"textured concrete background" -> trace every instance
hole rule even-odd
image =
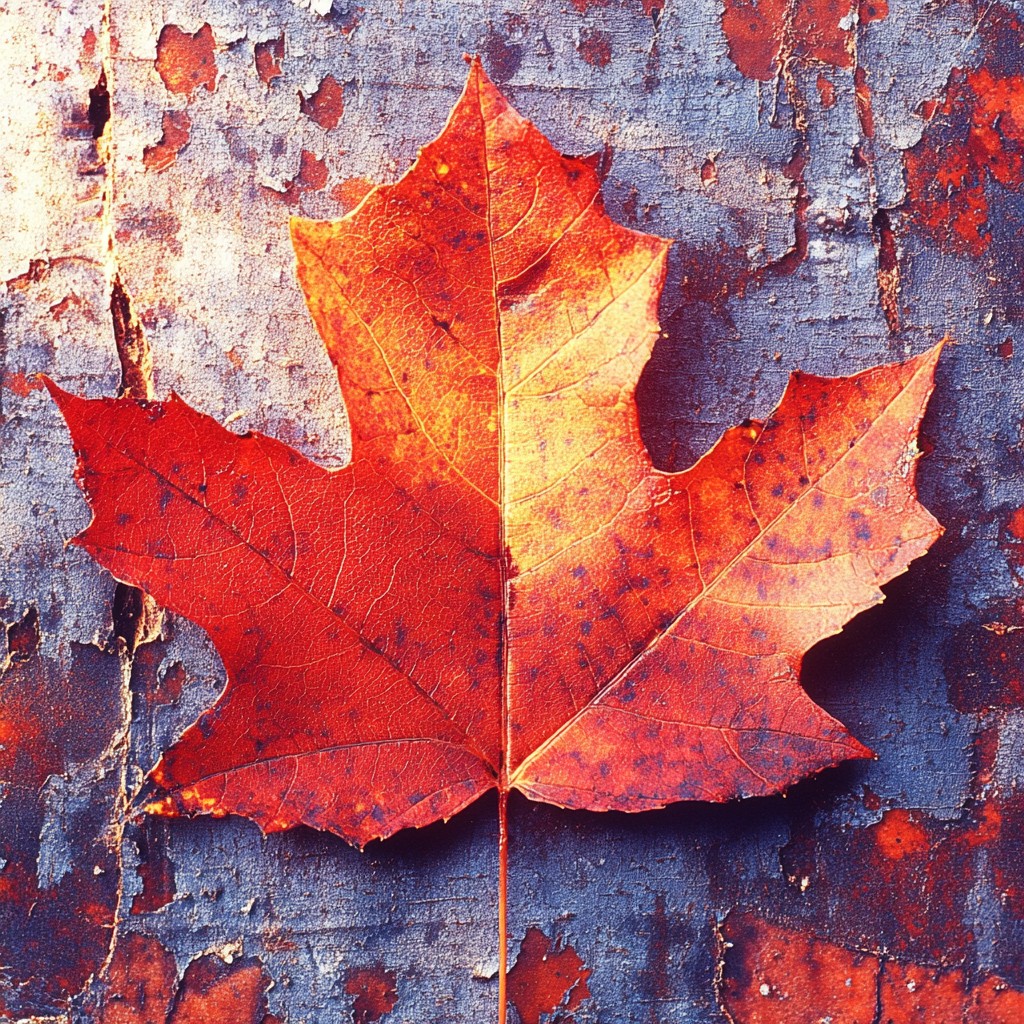
[[[80,394],[178,394],[236,429],[259,428],[332,465],[348,458],[347,425],[334,377],[294,279],[288,216],[338,216],[356,202],[363,180],[394,180],[442,126],[466,76],[462,53],[475,53],[516,105],[566,153],[607,153],[606,205],[617,220],[677,240],[660,314],[665,333],[638,390],[648,445],[660,465],[682,469],[731,424],[773,407],[792,368],[843,375],[917,351],[950,334],[925,430],[920,493],[948,533],[873,609],[809,655],[806,688],[880,755],[799,785],[785,797],[630,816],[566,813],[512,798],[512,951],[532,926],[571,945],[590,972],[549,1019],[603,1024],[820,1019],[824,1004],[764,1017],[780,992],[757,975],[758,921],[977,988],[993,975],[1024,988],[1024,594],[1021,276],[1024,269],[1024,5],[1010,1],[668,0],[664,11],[640,0],[334,2],[10,2],[0,11],[7,48],[2,95],[3,311],[0,315],[0,613],[7,637],[0,702],[0,1017],[148,1021],[118,976],[137,948],[136,979],[157,963],[155,939],[171,955],[177,1022],[205,964],[249,984],[256,997],[223,1020],[474,1022],[491,1020],[496,996],[496,824],[488,799],[451,822],[358,851],[305,829],[267,838],[245,820],[143,821],[134,813],[143,773],[224,683],[208,639],[185,620],[161,618],[65,542],[88,522],[66,431],[30,374],[43,371]],[[844,999],[842,972],[814,981]]]

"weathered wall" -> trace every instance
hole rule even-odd
[[[880,755],[799,785],[787,797],[634,816],[572,814],[512,800],[512,948],[535,926],[570,943],[591,973],[565,999],[574,1021],[656,1022],[852,1020],[960,1020],[957,1001],[1009,1022],[1017,1011],[978,996],[995,976],[1024,989],[1023,599],[1024,545],[1020,278],[1024,265],[1024,78],[1021,73],[1024,4],[967,0],[673,2],[660,12],[640,0],[557,0],[553,5],[409,0],[386,4],[231,2],[147,3],[8,4],[2,174],[5,215],[0,332],[0,608],[8,643],[0,689],[0,1019],[66,1015],[109,1021],[207,1019],[321,1021],[488,1021],[495,1001],[496,826],[488,800],[450,823],[355,852],[334,839],[303,830],[267,838],[245,820],[142,821],[133,813],[144,771],[223,683],[210,642],[186,621],[141,617],[137,600],[64,542],[88,521],[65,429],[30,374],[44,371],[80,394],[177,393],[236,429],[259,428],[330,464],[347,459],[348,432],[334,377],[294,280],[287,217],[340,215],[357,200],[364,180],[393,180],[442,125],[466,74],[461,54],[475,52],[515,104],[566,153],[609,152],[606,203],[617,220],[678,240],[661,309],[665,335],[640,385],[647,444],[663,467],[685,467],[729,424],[772,408],[792,367],[837,375],[904,356],[950,334],[926,428],[921,497],[948,529],[941,543],[888,589],[888,599],[807,658],[806,688]],[[880,993],[894,976],[908,993],[943,993],[918,1014]],[[831,1003],[796,1004],[790,990],[830,992]],[[527,951],[518,977],[541,983]]]

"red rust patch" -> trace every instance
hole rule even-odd
[[[187,678],[185,670],[180,662],[165,663],[166,646],[160,642],[141,645],[135,653],[132,668],[132,684],[134,692],[143,694],[148,705],[164,705],[171,704],[179,698]]]
[[[271,981],[260,963],[252,957],[229,963],[210,953],[190,963],[184,972],[167,1024],[210,1024],[214,1021],[229,1021],[233,1024],[262,1024],[267,1011],[266,993]]]
[[[204,87],[212,93],[215,89],[217,71],[215,57],[215,41],[212,29],[205,23],[195,34],[188,34],[176,25],[165,25],[161,31],[157,44],[156,68],[168,91],[190,97],[197,88]]]
[[[305,192],[322,190],[327,184],[329,173],[325,159],[316,157],[313,153],[307,150],[302,150],[300,158],[300,165],[298,173],[295,178],[286,183],[285,191],[267,190],[289,205],[296,205]]]
[[[723,13],[722,25],[728,44],[730,57],[737,68],[744,76],[757,80],[769,80],[775,73],[776,60],[781,49],[783,21],[787,5],[785,0],[726,0]]]
[[[736,1024],[803,1024],[829,1019],[836,1024],[871,1024],[875,1020],[876,992],[879,964],[874,957],[820,940],[805,932],[778,927],[750,913],[731,913],[722,927],[722,936],[728,944],[719,983],[721,1003]]]
[[[721,929],[726,947],[719,988],[723,1006],[735,1024],[815,1024],[826,1019],[834,1024],[874,1024],[877,1020],[893,1024],[936,1024],[955,1021],[971,1024],[1008,1024],[1024,1014],[1024,993],[993,974],[972,987],[963,972],[902,962],[879,953],[849,949],[795,928],[778,926],[749,913],[731,913]]]
[[[975,70],[955,69],[942,99],[922,106],[921,113],[929,122],[919,143],[904,154],[909,212],[912,219],[929,238],[948,251],[978,258],[991,242],[987,189],[992,182],[1014,191],[1024,187],[1024,76],[1019,72],[1019,41],[1024,25],[1006,9],[995,5],[979,32],[985,39],[985,59]]]
[[[174,957],[157,939],[139,935],[128,935],[120,939],[106,974],[90,993],[86,1007],[87,1019],[96,1024],[210,1024],[215,1021],[236,1024],[270,1024],[278,1019],[267,1013],[266,995],[272,981],[260,962],[254,958],[245,958],[228,963],[216,955],[208,954],[191,961],[178,983]]]
[[[284,56],[284,44],[285,38],[283,34],[276,38],[256,43],[254,50],[254,56],[255,68],[260,79],[264,84],[269,86],[274,79],[282,76],[282,64]]]
[[[560,938],[553,942],[536,926],[527,930],[515,963],[507,977],[508,998],[518,1012],[522,1024],[538,1024],[559,1010],[571,1015],[590,995],[587,983],[591,973],[573,947]],[[554,1019],[568,1022],[563,1015]]]
[[[300,107],[303,113],[309,117],[327,132],[334,129],[341,119],[344,109],[344,88],[332,75],[327,75],[321,82],[316,91],[308,99],[299,92]]]
[[[186,110],[179,111],[164,111],[162,119],[162,136],[158,144],[144,149],[143,160],[144,166],[150,170],[163,170],[175,162],[178,154],[190,142],[191,118]]]
[[[92,992],[87,1009],[87,1018],[97,1024],[166,1024],[177,976],[174,958],[157,939],[137,934],[120,937],[101,990]]]
[[[522,46],[512,42],[499,32],[491,28],[488,32],[483,43],[483,52],[486,64],[494,80],[498,82],[506,82],[518,71],[522,63],[523,51]]]
[[[30,393],[42,389],[42,384],[31,375],[27,375],[22,371],[4,373],[3,386],[14,394],[21,398],[27,397]]]
[[[612,58],[611,38],[608,34],[598,30],[593,30],[583,34],[577,48],[580,55],[585,62],[594,67],[603,68],[609,64]]]
[[[352,1005],[353,1015],[353,1024],[372,1024],[390,1013],[398,1001],[396,974],[379,966],[351,969],[346,975],[345,992],[355,997]]]
[[[841,68],[853,67],[853,49],[856,20],[851,15],[856,5],[855,0],[725,0],[722,25],[728,44],[730,57],[739,71],[748,78],[765,81],[775,77],[784,55],[791,54],[803,63],[816,63]],[[873,12],[867,20],[879,20],[888,14],[886,3],[861,3],[860,9]]]
[[[116,858],[103,840],[112,812],[111,795],[98,792],[88,812],[64,823],[65,865],[47,867],[45,826],[52,775],[68,777],[98,759],[121,724],[116,661],[92,647],[73,646],[68,662],[55,662],[38,654],[41,630],[36,610],[32,608],[20,619],[7,627],[8,656],[0,674],[0,783],[6,795],[0,806],[0,858],[5,863],[0,875],[0,962],[3,966],[3,983],[0,987],[0,1017],[62,1016],[67,1010],[69,998],[79,992],[107,957],[117,897],[118,873]]]
[[[959,712],[978,713],[996,709],[1014,709],[1024,704],[1024,631],[1012,627],[1020,625],[1023,610],[1020,600],[987,608],[987,622],[972,621],[955,630],[949,639],[944,665],[950,702]],[[1004,547],[1013,548],[1007,542]]]
[[[836,92],[834,84],[823,74],[819,74],[817,78],[816,84],[819,95],[820,102],[823,109],[831,109],[836,104]]]
[[[914,812],[906,809],[899,808],[890,810],[884,813],[880,822],[874,829],[877,847],[882,856],[889,860],[902,860],[909,857],[920,857],[928,853],[931,843],[931,838],[927,830],[918,820]]]
[[[7,641],[8,657],[11,662],[26,662],[37,652],[40,640],[40,633],[37,609],[33,606],[27,610],[22,618],[7,627]]]
[[[142,823],[136,842],[139,852],[138,874],[142,882],[142,891],[134,896],[131,906],[131,914],[136,915],[157,911],[172,901],[176,893],[175,866],[166,853],[169,829],[166,819],[147,816]]]

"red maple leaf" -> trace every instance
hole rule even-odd
[[[223,659],[229,679],[221,699],[164,754],[150,777],[162,791],[151,811],[246,815],[268,832],[306,823],[359,844],[451,816],[492,788],[504,799],[511,790],[564,807],[642,811],[685,799],[716,800],[777,792],[809,773],[870,752],[805,695],[797,680],[803,651],[882,597],[879,587],[926,550],[941,528],[914,496],[915,432],[931,390],[938,347],[907,362],[833,380],[796,372],[772,417],[733,428],[689,471],[671,474],[654,469],[640,436],[633,388],[658,335],[656,310],[669,243],[613,224],[602,209],[598,174],[590,161],[562,156],[502,97],[475,62],[447,126],[397,185],[376,187],[341,222],[292,222],[300,283],[338,373],[353,430],[352,463],[330,472],[263,434],[235,435],[180,401],[84,400],[49,386],[70,426],[94,520],[76,540],[112,573],[207,629]]]

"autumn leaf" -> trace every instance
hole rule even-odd
[[[659,332],[655,315],[668,243],[615,225],[602,211],[598,175],[588,161],[560,156],[474,66],[449,123],[398,185],[377,187],[341,222],[292,222],[299,278],[338,372],[353,431],[352,465],[329,472],[262,434],[234,435],[182,403],[76,398],[50,385],[73,433],[94,521],[76,540],[114,574],[203,626],[215,641],[230,677],[222,698],[163,756],[152,777],[167,792],[159,811],[246,814],[268,831],[306,823],[360,843],[449,816],[494,786],[571,808],[643,810],[685,799],[719,800],[775,792],[813,771],[869,752],[805,695],[797,682],[801,652],[882,597],[878,588],[928,548],[940,528],[914,497],[915,430],[932,387],[937,348],[906,362],[835,380],[796,373],[770,419],[733,428],[689,471],[672,474],[655,470],[640,438],[632,389]]]
[[[562,156],[503,98],[475,62],[447,126],[398,184],[374,188],[341,222],[292,221],[300,284],[338,373],[353,433],[352,463],[330,472],[258,432],[238,437],[180,401],[83,400],[48,384],[71,429],[94,521],[76,540],[115,575],[207,629],[224,661],[229,681],[219,701],[168,750],[152,772],[156,813],[243,814],[269,832],[305,823],[361,844],[453,815],[490,789],[563,806],[640,812],[684,799],[720,800],[778,792],[808,774],[869,751],[803,693],[798,680],[802,652],[883,597],[879,588],[925,551],[941,529],[915,497],[916,429],[932,388],[938,347],[907,362],[833,380],[796,372],[771,417],[732,428],[691,470],[669,474],[654,468],[640,436],[633,389],[658,335],[657,308],[669,243],[616,225],[604,213],[594,162]]]

